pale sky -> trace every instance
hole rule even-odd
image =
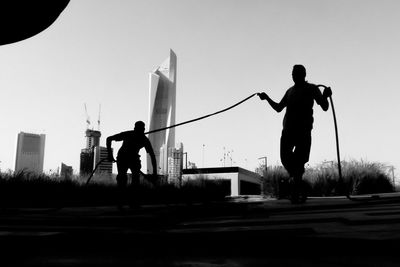
[[[132,128],[136,120],[148,121],[149,73],[167,58],[171,49],[176,53],[178,60],[176,122],[182,122],[223,109],[256,92],[264,91],[278,102],[292,84],[291,69],[294,64],[306,65],[308,82],[331,86],[337,115],[342,159],[375,161],[394,166],[399,171],[400,129],[397,117],[400,113],[398,77],[400,57],[400,30],[400,2],[396,0],[284,1],[228,0],[210,1],[178,0],[80,0],[72,0],[54,24],[41,33],[27,40],[0,47],[0,85],[2,98],[1,113],[0,170],[14,169],[14,161],[16,137],[20,131],[46,134],[44,171],[55,170],[63,162],[78,171],[80,150],[85,146],[86,117],[84,107],[86,102],[93,127],[97,129],[98,108],[101,103],[101,144],[105,146],[105,137]],[[221,167],[224,150],[232,152],[232,165],[254,170],[261,162],[260,157],[268,156],[268,165],[279,165],[279,142],[284,112],[277,113],[265,102],[255,97],[233,110],[202,121],[176,128],[176,140],[182,142],[189,161],[196,163],[198,167]],[[309,165],[336,159],[334,127],[331,110],[324,112],[315,105],[313,139]],[[118,150],[120,143],[113,143],[114,150]],[[227,158],[225,165],[230,167],[231,161]]]

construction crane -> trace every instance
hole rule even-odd
[[[98,131],[100,131],[100,120],[101,108],[101,104],[99,104],[99,108],[98,121],[97,120],[98,124]]]
[[[91,124],[89,115],[87,110],[87,106],[85,102],[84,104],[85,112],[86,117],[87,129],[89,129]],[[99,132],[100,130],[100,124],[101,108],[101,104],[99,104],[99,110],[97,123],[98,129]],[[93,131],[93,126],[92,129]]]
[[[89,129],[90,125],[90,118],[88,114],[86,103],[84,103],[85,112],[86,116],[87,129]]]

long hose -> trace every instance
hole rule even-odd
[[[345,194],[346,198],[353,201],[368,201],[378,198],[380,197],[376,195],[369,197],[371,198],[355,198],[350,195],[349,189],[345,189],[345,183],[342,174],[339,145],[339,139],[337,123],[336,115],[334,106],[332,98],[332,95],[330,95],[329,98],[331,106],[333,117],[335,130],[336,146],[337,157],[338,167],[338,172],[339,176],[338,185],[339,193],[341,193]],[[329,88],[331,88],[324,85],[316,85],[319,87]]]
[[[99,165],[106,160],[108,159],[106,158],[104,158],[100,160],[96,165],[94,169],[91,173],[88,179],[87,180],[86,185],[88,185],[88,184],[96,171]]]
[[[330,95],[329,98],[333,116],[335,132],[336,146],[337,157],[338,169],[339,181],[338,179],[339,189],[339,193],[343,193],[347,196],[346,197],[350,199],[350,196],[348,190],[344,190],[344,182],[342,174],[341,165],[340,154],[339,143],[339,139],[337,123],[336,115],[334,106],[332,98],[332,95]],[[331,88],[324,85],[317,85],[318,86],[316,87]]]
[[[243,103],[256,95],[258,93],[254,93],[246,98],[231,106],[224,109],[207,115],[190,120],[180,123],[166,127],[145,132],[145,134],[149,134],[157,132],[167,130],[165,129],[175,128],[175,127],[190,123],[204,119],[227,111]]]
[[[333,115],[335,131],[336,145],[337,158],[338,166],[338,170],[339,178],[338,182],[339,186],[339,193],[344,193],[345,195],[348,199],[353,199],[350,197],[349,190],[345,190],[344,185],[345,185],[344,180],[342,174],[341,164],[340,155],[339,143],[338,130],[336,116],[335,110],[332,98],[332,96],[329,96],[329,98]]]
[[[190,120],[180,123],[166,127],[149,131],[144,133],[145,134],[151,134],[156,132],[163,131],[168,129],[173,128],[186,124],[201,120],[210,117],[227,111],[243,103],[256,95],[258,93],[255,93],[251,95],[242,100],[235,104],[219,111],[209,114]],[[86,185],[89,183],[94,174],[98,167],[103,161],[107,160],[108,159],[104,158],[97,163],[94,169],[90,175],[86,183]]]
[[[331,94],[329,98],[333,115],[334,125],[335,129],[336,147],[338,167],[339,181],[338,180],[339,185],[340,193],[344,193],[347,198],[351,200],[360,200],[354,198],[350,196],[349,191],[344,189],[344,181],[342,175],[339,144],[339,139],[337,123],[336,114]],[[209,114],[190,120],[180,123],[166,127],[153,130],[143,133],[145,134],[149,134],[180,126],[186,124],[201,120],[210,117],[227,111],[243,103],[253,97],[259,93],[255,93],[242,100],[237,103],[222,110]],[[96,165],[94,169],[88,179],[86,185],[89,183],[95,172],[100,164],[107,159],[101,159]],[[316,86],[318,87],[331,88],[321,84]]]

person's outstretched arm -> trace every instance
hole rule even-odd
[[[106,146],[108,154],[108,160],[112,162],[115,162],[116,161],[113,155],[111,147],[112,141],[117,141],[117,136],[119,135],[115,135],[107,137],[106,142]]]
[[[270,105],[273,109],[279,113],[280,112],[286,107],[286,93],[280,102],[278,103],[277,103],[270,98],[265,92],[264,92],[256,94],[260,97],[261,100],[267,100]]]

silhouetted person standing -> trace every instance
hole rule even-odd
[[[304,166],[308,161],[310,153],[311,143],[311,133],[313,126],[313,110],[314,100],[326,112],[329,107],[328,97],[332,94],[330,87],[325,88],[323,94],[316,85],[309,83],[305,80],[306,74],[306,68],[302,65],[294,65],[292,75],[294,85],[288,89],[282,99],[279,103],[274,102],[265,92],[257,94],[261,100],[267,100],[273,109],[280,113],[286,107],[286,111],[283,122],[283,128],[280,143],[280,152],[281,162],[291,177],[292,193],[291,200],[293,204],[306,201],[306,195],[302,187],[302,177],[305,171]]]
[[[153,177],[157,177],[157,167],[155,155],[149,139],[145,135],[145,123],[141,121],[137,121],[133,131],[125,131],[107,138],[106,143],[109,160],[115,163],[115,160],[111,148],[112,141],[123,141],[122,145],[118,152],[117,159],[117,172],[118,170],[117,181],[118,187],[123,193],[122,198],[125,194],[125,189],[127,186],[127,172],[130,168],[132,175],[131,190],[134,196],[131,197],[136,197],[134,193],[135,187],[139,186],[141,163],[139,152],[142,148],[145,148],[151,159],[153,168]],[[137,203],[132,203],[130,204],[134,205]]]

